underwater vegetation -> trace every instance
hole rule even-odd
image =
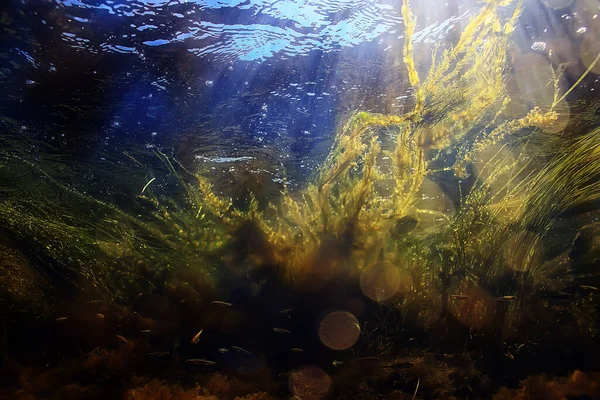
[[[509,390],[505,388],[501,389],[494,397],[495,400],[508,399],[526,399],[539,398],[552,399],[579,398],[586,396],[588,398],[596,398],[600,396],[598,383],[600,377],[593,373],[586,373],[576,370],[567,377],[556,379],[552,379],[542,376],[537,376],[531,377],[521,382],[521,387],[517,390]]]
[[[208,171],[189,169],[163,149],[130,149],[115,162],[103,161],[94,167],[97,181],[114,180],[110,194],[95,192],[72,179],[90,168],[74,160],[67,165],[46,145],[17,132],[18,123],[3,119],[7,133],[0,137],[0,194],[0,260],[2,264],[0,307],[13,323],[2,335],[2,351],[8,359],[10,341],[20,348],[37,334],[16,339],[12,331],[31,326],[28,315],[45,322],[45,335],[53,335],[57,354],[49,357],[57,370],[38,375],[25,367],[18,369],[15,398],[52,398],[53,382],[62,382],[65,391],[71,374],[86,375],[66,359],[86,354],[83,364],[98,381],[119,382],[122,398],[270,399],[274,398],[321,399],[327,396],[371,399],[384,392],[391,398],[482,398],[506,383],[493,384],[481,371],[500,377],[512,368],[512,387],[527,374],[559,363],[555,348],[568,347],[571,354],[557,372],[568,377],[553,383],[537,376],[526,379],[519,390],[504,388],[494,398],[542,398],[529,392],[548,390],[570,396],[598,397],[597,374],[572,370],[598,368],[598,360],[580,361],[576,355],[597,351],[600,234],[600,130],[592,120],[600,105],[591,101],[568,102],[572,90],[596,67],[600,54],[572,86],[564,86],[565,65],[545,64],[543,83],[527,90],[518,87],[525,73],[510,39],[522,9],[522,2],[488,0],[467,24],[454,46],[436,48],[426,69],[416,63],[413,53],[414,15],[404,0],[405,39],[401,54],[412,91],[412,110],[399,116],[357,111],[338,128],[330,153],[304,188],[291,191],[284,180],[279,197],[261,202],[257,193],[238,200],[220,194]],[[67,398],[98,398],[105,388],[78,383]],[[148,372],[148,377],[122,382],[128,370]],[[241,390],[246,380],[260,382]],[[168,378],[160,375],[163,368],[171,368]],[[234,377],[205,369],[222,369]],[[35,360],[36,344],[28,357]],[[371,379],[354,376],[354,370]],[[144,365],[147,358],[160,361]]]

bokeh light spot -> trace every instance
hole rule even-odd
[[[600,41],[599,43],[598,38],[595,34],[591,33],[584,36],[583,40],[580,47],[580,57],[582,62],[587,69],[591,67],[591,71],[596,74],[600,74],[600,62],[593,63],[600,52]]]
[[[556,9],[560,9],[565,8],[573,4],[574,0],[542,0],[542,3],[546,6],[550,8]]]
[[[366,269],[362,273],[360,279],[360,284],[363,294],[374,301],[381,302],[389,299],[397,294],[400,284],[400,275],[398,269],[390,264],[384,263],[379,263],[374,266]]]
[[[291,373],[288,382],[289,389],[295,398],[302,400],[319,400],[323,399],[329,394],[331,387],[331,378],[321,369],[315,366],[306,366]]]
[[[343,311],[336,311],[330,313],[324,317],[320,323],[318,333],[320,339],[324,345],[334,350],[345,350],[353,346],[359,338],[360,332],[360,326],[358,320],[351,313]]]
[[[544,57],[538,54],[532,53],[525,53],[516,57],[513,62],[513,66],[518,93],[523,101],[533,103],[534,106],[538,106],[542,108],[546,108],[550,106],[554,100],[554,85],[552,85],[554,78],[554,73],[550,62]]]

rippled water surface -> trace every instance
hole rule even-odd
[[[6,38],[5,65],[0,76],[7,96],[4,106],[5,116],[33,116],[24,122],[23,129],[36,130],[63,149],[85,144],[91,157],[98,151],[117,151],[123,139],[180,147],[182,142],[187,146],[182,158],[209,164],[213,159],[232,163],[265,158],[265,151],[281,165],[288,163],[289,173],[304,175],[312,170],[329,144],[337,120],[359,107],[376,111],[402,112],[411,93],[400,72],[403,26],[399,4],[370,1],[297,2],[293,1],[256,2],[164,1],[87,2],[61,0],[53,2],[14,2],[2,21],[10,33]],[[427,45],[451,38],[474,9],[474,4],[445,4],[420,22],[413,41]],[[217,132],[222,140],[205,143],[209,132]],[[271,166],[272,172],[274,180],[281,179],[281,168]]]
[[[63,148],[86,143],[91,156],[98,150],[117,150],[121,139],[179,146],[182,140],[187,144],[185,158],[208,162],[207,155],[234,161],[257,157],[254,148],[264,148],[284,165],[294,159],[289,172],[304,175],[315,167],[320,154],[328,147],[336,121],[358,108],[375,111],[402,112],[412,92],[401,73],[403,26],[399,3],[370,1],[285,2],[237,1],[162,1],[86,2],[61,0],[52,2],[13,2],[9,12],[4,13],[3,23],[7,28],[5,62],[0,78],[7,97],[3,107],[7,116],[33,116],[24,122],[24,129],[40,129],[49,140]],[[426,56],[434,43],[442,44],[458,32],[475,9],[475,4],[462,4],[414,5],[420,19],[413,41],[423,44],[422,55]],[[216,132],[224,140],[205,145],[203,132]],[[202,147],[202,154],[188,154]]]

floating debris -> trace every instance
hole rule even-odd
[[[278,333],[285,334],[291,334],[291,332],[289,330],[281,328],[273,328],[273,331]]]
[[[141,194],[145,193],[144,192],[152,182],[154,182],[156,178],[154,177],[148,181],[145,185],[141,191],[140,195]]]
[[[212,304],[228,307],[232,307],[233,305],[234,304],[222,301],[212,301]]]
[[[251,354],[250,352],[240,347],[236,346],[231,346],[231,349],[235,350],[239,352],[241,352],[248,355]]]
[[[343,365],[343,361],[334,360],[332,363],[332,365],[336,367],[339,366]]]
[[[185,361],[187,362],[186,363],[195,365],[212,366],[216,365],[216,362],[210,360],[202,359],[189,359]]]
[[[203,332],[203,329],[200,329],[200,330],[190,341],[191,344],[196,344],[199,340],[200,337]]]
[[[417,383],[414,394],[413,395],[412,400],[415,400],[419,387],[420,383],[420,378],[419,376]]]
[[[128,342],[128,341],[124,336],[120,335],[116,335],[117,339],[119,339],[122,343],[127,344]]]

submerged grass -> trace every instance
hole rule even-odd
[[[243,207],[216,192],[208,176],[188,170],[160,151],[153,152],[162,167],[153,166],[151,177],[142,169],[137,174],[141,186],[127,200],[128,208],[94,198],[47,171],[50,164],[32,162],[23,151],[21,139],[4,137],[0,176],[6,182],[18,175],[24,184],[1,188],[0,225],[27,249],[27,256],[42,260],[57,276],[108,298],[130,299],[138,293],[166,291],[190,304],[200,304],[230,279],[265,270],[283,286],[299,293],[318,293],[333,282],[349,280],[360,285],[383,269],[387,275],[374,281],[375,299],[434,336],[459,335],[450,329],[455,322],[471,337],[480,334],[489,337],[495,352],[510,357],[512,335],[552,298],[566,294],[572,300],[562,312],[569,314],[582,335],[596,336],[597,305],[581,292],[599,281],[598,271],[578,272],[583,257],[572,256],[571,237],[559,246],[559,255],[548,251],[560,217],[600,200],[600,129],[589,129],[577,135],[557,136],[553,130],[568,91],[561,95],[560,68],[553,72],[554,102],[535,105],[518,117],[510,117],[505,110],[514,100],[506,89],[509,64],[506,53],[522,7],[521,2],[489,0],[466,26],[455,46],[434,51],[429,72],[420,73],[413,57],[412,38],[415,22],[407,0],[401,6],[406,28],[403,56],[407,75],[414,92],[414,108],[402,116],[357,112],[342,126],[329,154],[313,180],[302,190],[292,191],[284,184],[280,198],[263,208],[253,195]],[[597,248],[588,246],[587,265],[598,258]],[[159,182],[178,187],[176,194],[162,190]],[[138,167],[150,164],[128,154]],[[395,291],[392,296],[379,296],[385,288]],[[445,194],[440,187],[443,181],[453,194]],[[376,349],[382,346],[366,343],[365,348]],[[429,382],[424,378],[418,381],[424,389]],[[135,399],[144,388],[129,393]],[[577,124],[577,115],[571,112],[572,124]],[[388,287],[390,277],[400,277]]]

